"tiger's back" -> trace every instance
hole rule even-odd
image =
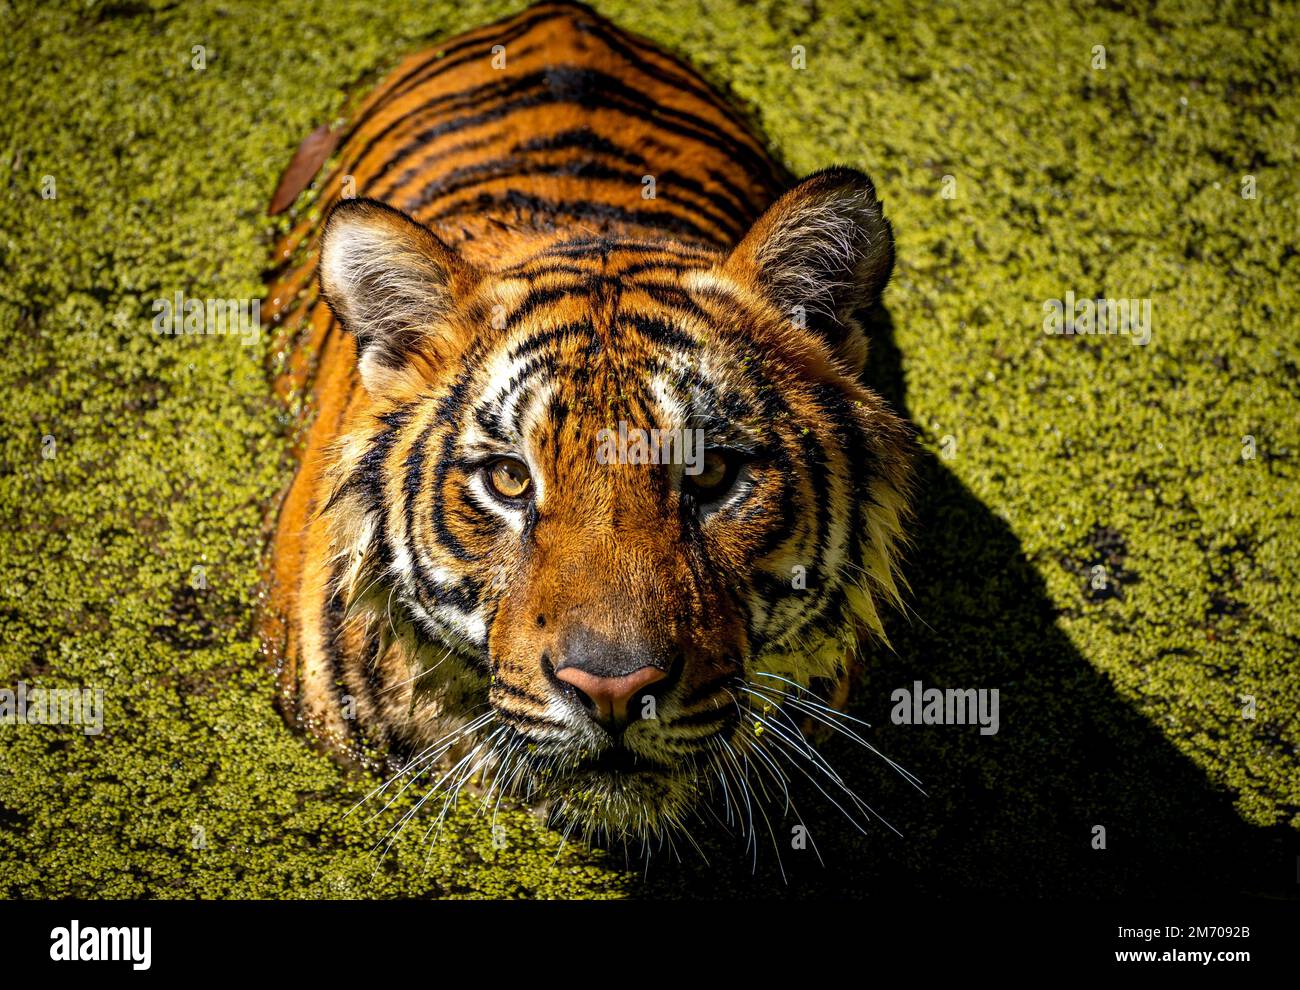
[[[358,108],[347,129],[337,166],[323,179],[318,215],[343,196],[362,195],[390,204],[429,227],[472,262],[497,267],[534,252],[537,240],[553,236],[558,226],[680,240],[718,248],[733,245],[790,180],[742,120],[692,69],[645,41],[624,32],[579,3],[553,0],[403,59]],[[279,280],[272,297],[308,287],[315,267],[307,263]],[[282,257],[314,232],[314,220],[306,218],[279,249]]]

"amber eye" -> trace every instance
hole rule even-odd
[[[486,472],[490,485],[497,494],[508,499],[517,499],[525,497],[531,489],[531,478],[527,467],[519,460],[512,458],[500,458],[486,465]]]
[[[712,448],[705,451],[699,474],[685,474],[684,483],[687,491],[700,502],[705,504],[715,501],[725,495],[734,482],[740,467],[740,458],[730,451],[717,448]]]

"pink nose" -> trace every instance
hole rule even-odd
[[[576,666],[568,666],[557,671],[555,676],[560,680],[575,687],[589,700],[599,721],[620,724],[628,722],[628,706],[630,701],[649,686],[666,678],[668,673],[653,666],[645,666],[623,676],[608,677],[590,673]]]

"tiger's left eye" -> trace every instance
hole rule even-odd
[[[732,487],[741,465],[740,458],[729,451],[716,448],[705,450],[700,472],[694,475],[684,475],[684,485],[687,491],[701,503],[706,504],[720,499]]]
[[[525,497],[531,489],[531,478],[527,466],[515,458],[500,458],[487,465],[486,470],[488,482],[497,494],[508,499],[517,499]]]

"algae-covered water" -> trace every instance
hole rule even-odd
[[[986,2],[596,2],[602,13],[682,54],[748,108],[795,173],[847,162],[874,176],[897,233],[899,262],[870,370],[873,382],[916,421],[927,449],[919,530],[907,564],[912,615],[890,618],[892,651],[872,657],[853,704],[876,746],[924,779],[924,796],[851,744],[827,744],[828,756],[892,826],[855,833],[824,802],[800,805],[824,865],[775,821],[785,880],[766,835],[754,868],[743,843],[711,832],[628,868],[622,852],[565,846],[525,809],[502,809],[495,824],[470,800],[453,809],[436,844],[419,817],[381,860],[371,850],[396,819],[349,811],[377,781],[325,758],[281,722],[252,625],[265,514],[288,477],[287,431],[263,370],[267,338],[161,336],[152,330],[156,298],[258,299],[276,223],[264,211],[279,174],[303,134],[339,113],[354,82],[414,45],[501,17],[519,3],[206,2],[0,3],[0,334],[0,445],[0,686],[103,690],[103,727],[0,724],[0,891],[10,896],[261,897],[788,895],[995,892],[1108,894],[1212,887],[1293,896],[1300,815],[1300,525],[1300,17],[1294,4]],[[893,724],[891,692],[922,685],[999,690],[999,730]],[[1047,335],[1044,316],[1067,297],[1148,300],[1148,335]]]

